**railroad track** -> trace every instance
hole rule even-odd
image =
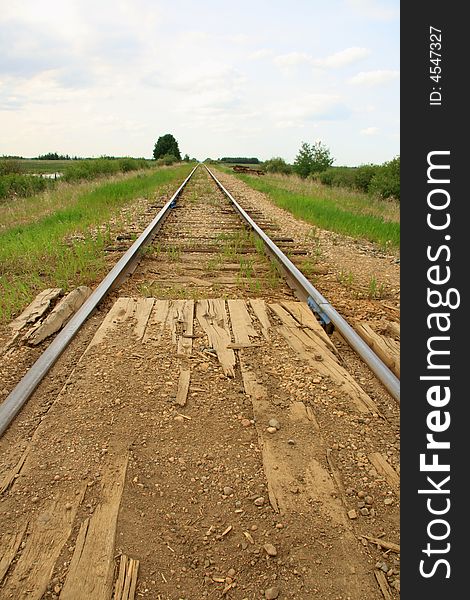
[[[341,354],[322,326],[336,325],[347,340],[348,331],[330,304],[304,279],[285,254],[300,262],[308,250],[298,248],[252,205],[243,207],[201,166],[159,211],[158,215],[7,398],[0,409],[2,432],[8,429],[10,455],[4,457],[0,486],[2,521],[0,553],[0,599],[28,593],[30,598],[258,598],[263,597],[378,598],[396,594],[398,566],[396,539],[398,523],[397,429],[347,369]],[[55,399],[49,401],[31,438],[13,443],[16,416],[107,293],[114,302]],[[383,383],[394,393],[396,382],[386,369]],[[373,369],[382,363],[373,353]]]

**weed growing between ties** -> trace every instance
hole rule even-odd
[[[179,181],[189,173],[191,166],[185,165],[171,169],[163,169],[101,184],[69,186],[48,194],[46,199],[48,206],[46,215],[39,210],[37,218],[29,219],[24,218],[25,203],[21,203],[19,225],[14,225],[15,206],[10,205],[7,222],[0,231],[0,322],[8,321],[29,302],[41,290],[47,287],[61,287],[67,291],[79,285],[91,285],[104,274],[106,266],[104,248],[110,243],[111,233],[105,224],[115,217],[126,204],[139,197],[152,197],[174,182]],[[34,200],[40,205],[43,196],[28,199],[27,205],[31,206]]]

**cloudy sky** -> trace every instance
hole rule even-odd
[[[158,136],[171,132],[179,142],[180,151],[201,160],[226,156],[256,156],[263,160],[277,155],[293,162],[302,141],[311,143],[320,140],[329,147],[337,165],[356,165],[369,162],[380,163],[399,155],[399,0],[238,0],[232,3],[209,0],[50,0],[41,3],[36,0],[0,0],[0,154],[31,156],[53,151],[83,156],[115,155],[150,156]]]

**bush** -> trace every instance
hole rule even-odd
[[[169,154],[165,154],[165,155],[158,159],[157,158],[156,164],[159,166],[170,166],[174,164],[174,163],[178,161],[178,159],[175,155]]]
[[[355,169],[355,175],[354,179],[355,187],[360,190],[364,192],[368,192],[370,183],[373,177],[377,174],[379,167],[378,165],[369,164],[367,165],[362,165]]]
[[[273,157],[263,163],[263,167],[266,172],[271,173],[291,174],[293,170],[291,165],[285,162],[285,160],[280,157]]]
[[[347,167],[332,167],[318,174],[316,177],[322,184],[337,187],[347,187],[351,188],[354,187],[355,173],[355,169]]]
[[[2,175],[15,174],[19,174],[23,172],[22,166],[20,160],[12,159],[0,159],[0,176]]]
[[[21,197],[27,197],[45,190],[49,183],[45,178],[29,175],[24,175],[13,173],[5,175],[0,175],[0,199],[12,198],[16,196]]]
[[[110,175],[122,172],[127,172],[151,167],[149,162],[144,159],[137,159],[126,157],[119,159],[100,158],[98,159],[86,159],[75,162],[65,169],[63,179],[69,182],[75,182],[83,180],[91,180],[103,175]]]
[[[376,174],[371,178],[368,189],[369,193],[376,195],[383,199],[390,198],[394,198],[400,201],[400,157],[397,157],[392,160],[378,167]]]

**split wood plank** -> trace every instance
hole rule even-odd
[[[145,334],[144,335],[143,342],[145,343],[151,340],[158,342],[162,337],[166,322],[168,318],[170,307],[170,302],[167,300],[160,300],[156,299],[151,316],[149,318]]]
[[[0,584],[1,584],[13,560],[14,559],[22,541],[28,525],[27,521],[18,532],[7,535],[6,533],[0,541]]]
[[[375,569],[374,574],[383,596],[385,600],[393,600],[393,596],[386,577],[383,571]]]
[[[130,558],[125,555],[121,555],[120,561],[119,574],[116,582],[113,600],[134,600],[136,588],[139,565],[139,561],[135,559]]]
[[[7,472],[3,478],[0,484],[0,496],[9,489],[18,476],[22,469],[28,456],[29,452],[29,446],[28,446],[14,467]]]
[[[248,312],[245,302],[242,300],[237,299],[227,301],[233,333],[236,343],[249,345],[251,342],[250,337],[259,337],[257,332],[252,324],[252,320]]]
[[[136,302],[133,298],[122,297],[118,298],[106,316],[98,329],[86,350],[86,353],[95,346],[100,344],[116,330],[121,323],[133,317],[136,306]]]
[[[149,319],[155,302],[155,298],[141,298],[137,300],[134,314],[136,321],[133,331],[136,336],[141,341],[144,337]]]
[[[331,351],[334,355],[338,356],[338,351],[333,343],[308,306],[304,302],[284,301],[280,304],[298,321],[300,327],[305,327],[306,334],[315,335],[319,337]]]
[[[361,537],[365,538],[367,540],[372,543],[377,545],[387,550],[389,550],[399,554],[400,552],[400,546],[397,544],[378,538],[371,537],[363,534]]]
[[[78,494],[67,496],[63,493],[47,505],[46,509],[40,513],[37,519],[32,525],[32,529],[19,559],[11,573],[7,577],[2,591],[5,598],[18,598],[23,597],[27,594],[28,600],[40,600],[45,593],[56,562],[63,547],[71,534],[73,523],[86,489],[86,484],[83,484]]]
[[[60,296],[62,292],[62,288],[48,288],[39,293],[36,297],[20,315],[8,325],[16,332],[22,329],[26,324],[35,322],[37,320],[45,314],[49,308],[52,302]]]
[[[400,379],[400,345],[392,338],[382,336],[375,332],[369,324],[364,322],[359,322],[354,324],[354,327],[357,332],[364,341],[396,376]]]
[[[226,376],[234,377],[235,355],[233,350],[227,347],[231,340],[227,319],[224,299],[209,299],[197,301],[196,308],[196,316],[199,323],[209,339],[209,342],[216,352],[219,361]]]
[[[387,481],[392,488],[398,489],[400,484],[400,478],[398,474],[385,458],[380,452],[375,452],[368,455],[369,460],[378,473],[378,474],[383,476]]]
[[[255,315],[258,319],[261,325],[262,329],[262,334],[264,338],[268,340],[270,339],[269,332],[271,325],[267,312],[266,303],[261,299],[250,299],[250,304],[253,311]]]
[[[125,481],[128,459],[128,455],[117,457],[116,462],[108,467],[104,474],[102,482],[102,501],[96,508],[92,516],[82,523],[77,539],[74,552],[62,591],[60,595],[60,600],[101,600],[111,597],[112,593],[114,569],[114,550],[117,520]]]
[[[301,514],[303,518],[315,518],[315,512],[326,516],[342,532],[339,540],[332,540],[336,552],[340,555],[341,571],[335,577],[350,598],[356,600],[363,600],[365,589],[371,590],[375,583],[367,571],[367,565],[359,560],[358,542],[342,501],[338,497],[337,483],[330,475],[318,458],[325,455],[325,443],[320,434],[317,421],[312,411],[301,402],[296,402],[285,414],[282,425],[283,437],[292,437],[299,441],[294,454],[288,451],[278,437],[266,433],[266,424],[273,413],[266,388],[257,381],[254,369],[247,363],[241,350],[240,365],[245,392],[250,396],[262,452],[263,467],[266,476],[269,501],[274,511],[283,515],[293,513]],[[296,482],[303,482],[299,487]],[[312,504],[317,508],[312,511]]]
[[[80,286],[72,291],[63,298],[58,303],[49,314],[42,323],[28,331],[25,335],[25,340],[32,345],[37,345],[61,329],[70,319],[75,312],[81,307],[88,297],[92,294],[92,290],[86,286]]]
[[[319,336],[308,336],[295,319],[279,304],[269,304],[269,306],[283,324],[276,328],[293,349],[322,375],[328,376],[340,386],[342,391],[349,397],[358,411],[362,413],[370,412],[380,414],[378,407],[354,379],[347,370],[338,363],[336,357]]]
[[[174,316],[173,317],[177,335],[177,354],[180,356],[190,356],[192,352],[193,340],[194,300],[182,300],[175,308]]]
[[[185,406],[189,389],[190,381],[190,369],[186,369],[180,368],[180,374],[178,382],[178,386],[176,398],[176,403],[180,406]]]

